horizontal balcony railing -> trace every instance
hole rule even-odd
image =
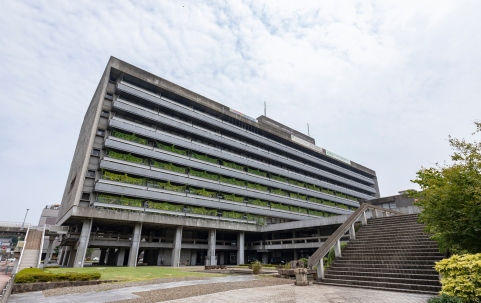
[[[305,220],[321,217],[306,214],[296,213],[275,209],[270,209],[263,207],[230,201],[217,198],[210,198],[188,193],[175,192],[146,186],[141,186],[100,179],[95,183],[95,192],[105,193],[122,196],[126,196],[157,201],[163,201],[172,203],[216,209],[226,211],[230,211],[268,217],[272,217],[293,220]]]
[[[268,145],[272,147],[288,153],[294,156],[302,157],[304,159],[321,165],[351,176],[371,184],[375,184],[374,180],[361,174],[355,172],[336,165],[283,144],[251,132],[223,121],[210,115],[200,112],[171,100],[152,93],[149,93],[129,83],[121,82],[116,86],[119,90],[136,96],[161,106],[181,113],[189,117],[194,118],[237,134],[249,139],[252,139],[262,144]]]
[[[171,117],[142,107],[124,100],[118,99],[114,103],[114,107],[149,119],[184,131],[196,135],[238,148],[244,151],[260,156],[269,158],[275,161],[279,161],[287,165],[295,166],[315,174],[346,184],[374,193],[376,192],[374,188],[323,170],[310,166],[298,161],[291,159],[261,148],[253,146],[235,139],[203,128]]]
[[[210,190],[219,191],[226,193],[234,194],[243,197],[258,199],[265,201],[275,202],[300,207],[306,207],[310,209],[338,214],[348,214],[352,212],[339,208],[305,200],[296,199],[267,192],[260,192],[244,186],[238,186],[209,179],[205,179],[187,174],[178,173],[167,170],[163,170],[147,165],[137,165],[125,161],[108,158],[104,158],[100,164],[100,168],[151,178],[197,187],[202,187]]]
[[[370,200],[375,198],[372,196],[349,189],[312,178],[261,162],[238,155],[213,147],[160,131],[128,121],[122,120],[117,118],[109,121],[109,125],[114,128],[123,130],[129,132],[139,134],[153,139],[158,140],[193,151],[202,153],[224,160],[230,161],[251,167],[255,167],[264,171],[277,175],[326,188],[330,189],[359,198]]]
[[[117,150],[121,150],[159,160],[169,162],[174,164],[206,171],[250,182],[255,182],[272,188],[281,189],[290,192],[301,193],[306,195],[339,203],[351,206],[358,207],[359,203],[350,199],[323,192],[321,188],[333,189],[328,187],[321,181],[317,184],[320,190],[315,190],[289,183],[251,173],[230,168],[224,165],[215,164],[210,162],[200,161],[194,157],[180,156],[165,151],[165,150],[153,148],[145,145],[131,144],[131,142],[112,137],[105,141],[106,148],[113,148]]]

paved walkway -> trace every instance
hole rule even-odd
[[[107,302],[130,299],[140,298],[139,296],[132,294],[138,292],[149,291],[170,288],[193,285],[219,283],[255,280],[255,276],[226,276],[228,277],[210,278],[212,279],[185,281],[137,286],[99,292],[90,292],[67,295],[45,297],[41,291],[17,294],[11,295],[8,303],[61,303],[65,302],[72,303],[100,303]]]
[[[0,261],[0,292],[3,290],[6,284],[10,279],[12,275],[12,270],[11,265],[12,267],[15,263],[14,262],[10,262]],[[8,266],[8,274],[5,273],[7,269]]]
[[[340,287],[314,284],[309,286],[296,286],[292,285],[282,286],[272,286],[245,290],[241,289],[188,298],[166,301],[169,303],[203,303],[207,302],[212,303],[248,303],[253,302],[274,303],[376,303],[426,303],[428,299],[434,296],[396,292],[372,290],[356,288]]]
[[[380,291],[356,288],[338,287],[322,285],[312,285],[303,287],[291,285],[283,285],[281,286],[273,286],[251,289],[243,289],[168,301],[170,303],[202,303],[206,302],[221,303],[275,302],[289,303],[293,302],[318,303],[426,303],[431,296],[397,292]],[[205,280],[199,280],[176,282],[130,287],[100,292],[91,292],[49,297],[44,297],[41,291],[21,294],[15,294],[10,297],[9,303],[59,303],[63,302],[76,303],[99,303],[138,298],[134,293],[139,292],[193,285],[242,281],[257,279],[252,276],[226,276],[228,277],[213,278]]]

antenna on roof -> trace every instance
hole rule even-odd
[[[264,100],[264,116],[266,116],[266,103]]]
[[[309,123],[307,123],[308,135],[309,136],[310,136],[309,127]]]

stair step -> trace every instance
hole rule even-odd
[[[320,281],[322,282],[314,282],[315,284],[326,285],[342,287],[359,288],[371,289],[375,290],[384,291],[391,291],[398,292],[413,293],[431,295],[437,295],[440,293],[437,291],[430,291],[414,290],[406,289],[394,288],[384,287],[366,286],[358,285],[338,284],[339,283]]]
[[[362,272],[367,273],[380,274],[387,273],[391,274],[412,275],[425,275],[427,276],[434,275],[438,276],[438,273],[432,268],[427,268],[421,267],[421,269],[417,268],[404,269],[400,268],[387,267],[375,266],[371,267],[367,266],[361,266],[357,267],[353,266],[341,266],[340,264],[335,267],[335,269],[331,267],[326,269],[326,272],[332,272],[330,271],[341,272],[349,272],[358,273]]]
[[[393,283],[404,284],[411,285],[409,284],[432,286],[440,286],[439,279],[428,279],[430,280],[422,279],[418,279],[404,278],[388,276],[380,276],[382,277],[374,276],[350,275],[350,276],[330,274],[331,273],[326,273],[325,276],[326,279],[337,280],[345,279],[354,280],[361,280],[364,282],[382,282],[391,284]]]
[[[407,251],[414,252],[433,253],[440,254],[438,247],[434,247],[419,246],[413,245],[393,247],[389,246],[377,246],[375,245],[370,247],[368,246],[356,246],[349,244],[343,251],[351,253],[360,252],[358,251],[366,252],[370,252],[374,251],[379,252],[397,252],[402,253]]]
[[[340,284],[351,285],[365,286],[376,287],[381,287],[386,288],[406,290],[421,291],[435,292],[437,293],[441,290],[441,286],[435,285],[422,285],[416,284],[394,283],[387,282],[379,281],[381,282],[373,281],[352,280],[344,279],[328,279],[326,278],[321,280],[323,282]]]
[[[368,260],[346,259],[343,258],[342,260],[337,260],[333,262],[333,265],[341,264],[344,266],[350,266],[353,264],[357,264],[365,266],[368,265],[372,266],[373,265],[388,265],[397,268],[412,268],[412,266],[424,266],[434,268],[435,262],[434,260],[401,260],[403,261],[397,260]]]

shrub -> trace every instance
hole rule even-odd
[[[152,165],[157,168],[161,169],[168,170],[184,174],[188,173],[187,172],[187,168],[182,166],[178,166],[171,163],[167,163],[159,161],[153,160],[152,161]]]
[[[308,210],[309,214],[317,216],[324,216],[324,213],[322,211],[312,210],[310,209]]]
[[[283,182],[287,182],[287,178],[281,176],[275,175],[271,175],[270,178],[275,180]]]
[[[127,153],[129,154],[124,153],[116,152],[112,150],[108,150],[106,155],[112,158],[121,160],[134,163],[140,164],[144,164],[144,165],[148,164],[148,160],[141,157],[138,157],[131,155],[133,154]]]
[[[61,273],[53,273],[36,268],[27,268],[20,271],[15,277],[15,283],[28,283],[41,282],[64,281],[80,281],[97,280],[101,278],[101,274],[97,272],[89,273],[77,273],[73,272]]]
[[[275,203],[271,202],[270,204],[271,208],[273,208],[289,211],[289,207],[288,205],[284,205],[280,203]]]
[[[244,166],[238,165],[238,164],[225,161],[222,161],[222,165],[226,166],[227,167],[239,170],[244,171]]]
[[[453,297],[444,293],[440,296],[442,297],[434,297],[429,299],[428,302],[429,303],[463,303],[463,301],[461,298],[457,297]]]
[[[242,213],[232,212],[226,211],[222,211],[222,217],[229,218],[238,219],[242,219],[244,218],[244,214]]]
[[[279,195],[286,196],[287,194],[288,193],[280,189],[273,189],[272,187],[271,192],[272,193]]]
[[[213,209],[208,209],[201,207],[189,207],[188,210],[191,213],[197,214],[204,215],[216,216],[217,214],[217,210]]]
[[[223,196],[225,200],[234,201],[232,202],[237,202],[241,203],[244,202],[244,197],[242,196],[237,196],[234,194],[224,194]]]
[[[192,152],[191,155],[191,157],[207,162],[213,163],[215,164],[219,164],[219,163],[218,159],[209,157],[209,156],[201,154],[199,154]]]
[[[261,262],[257,261],[253,262],[251,266],[252,266],[252,270],[253,274],[260,274],[261,270],[262,270],[262,266]]]
[[[335,259],[335,249],[333,246],[329,252],[327,257],[326,260],[326,267],[329,267]],[[340,246],[341,246],[341,252],[347,245],[347,243],[343,242]]]
[[[449,296],[461,298],[465,303],[478,302],[481,297],[481,253],[475,254],[455,255],[450,258],[436,262],[435,268],[442,276],[441,282],[442,286],[442,292]]]
[[[182,149],[176,148],[175,145],[169,145],[163,144],[159,142],[155,142],[157,147],[157,148],[182,155],[187,155],[187,151]]]
[[[233,178],[228,178],[221,176],[220,177],[220,181],[224,183],[228,183],[239,186],[245,186],[245,182],[243,181],[237,180]]]
[[[189,174],[190,172],[190,176],[191,175],[206,179],[217,180],[215,181],[219,180],[219,175],[215,174],[212,174],[205,171],[199,171],[192,169],[190,169]]]
[[[112,135],[115,137],[133,142],[134,142],[146,145],[148,144],[148,140],[143,138],[138,137],[134,134],[132,134],[121,132],[117,130],[112,130]]]
[[[183,205],[173,204],[165,202],[158,203],[149,201],[148,206],[148,208],[155,209],[170,211],[173,211],[182,212],[184,207]]]
[[[301,258],[297,261],[303,262],[304,266],[304,268],[307,268],[308,263],[308,259],[306,258]]]
[[[254,200],[250,200],[250,202],[251,204],[260,206],[269,207],[269,202],[264,201],[257,199],[252,199]]]
[[[103,180],[104,179],[105,179],[118,182],[127,183],[137,185],[146,185],[146,178],[142,178],[132,177],[126,174],[122,174],[106,171],[102,171]]]
[[[142,207],[143,201],[142,199],[131,198],[120,196],[111,195],[105,194],[99,194],[98,197],[98,202],[113,204],[116,204],[130,206]]]
[[[194,194],[207,197],[212,197],[216,198],[217,197],[216,192],[212,192],[207,190],[204,188],[200,189],[196,189],[192,188],[191,190]]]
[[[318,187],[314,185],[308,184],[306,184],[306,187],[312,190],[320,191],[321,189]]]
[[[251,183],[247,182],[247,187],[253,189],[261,191],[263,191],[267,192],[268,190],[268,188],[264,186],[254,183]]]
[[[246,170],[250,173],[265,177],[267,177],[267,173],[259,170],[257,169],[246,168],[248,169]]]

